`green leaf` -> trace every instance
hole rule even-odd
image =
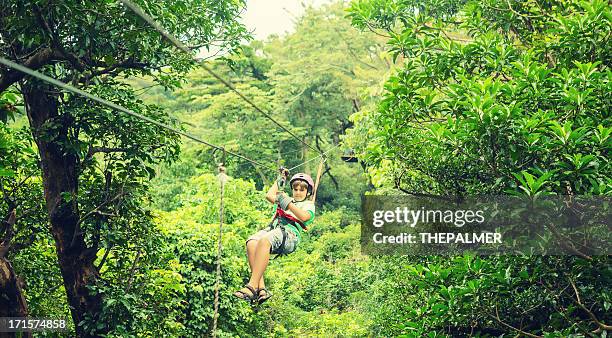
[[[5,168],[0,167],[0,177],[15,177],[15,172],[12,170]]]

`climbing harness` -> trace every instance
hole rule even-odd
[[[298,225],[305,231],[308,230],[307,226],[301,220],[285,211],[277,204],[275,213],[268,226],[272,229],[280,227],[282,234],[281,244],[278,249],[271,253],[277,254],[275,255],[274,260],[284,255],[287,236],[286,223]],[[293,176],[290,182],[297,180],[304,180],[310,185],[314,186],[312,190],[312,202],[315,203],[317,190],[319,185],[320,178],[322,173],[323,165],[326,160],[325,156],[321,161],[319,165],[316,177],[316,181],[313,184],[310,176],[303,174],[297,174]],[[282,178],[286,179],[288,170],[283,167],[280,168]]]

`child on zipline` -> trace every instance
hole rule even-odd
[[[314,219],[315,204],[311,199],[314,187],[314,182],[308,174],[302,173],[295,174],[290,181],[292,192],[292,197],[279,190],[283,188],[288,171],[281,169],[281,177],[271,186],[266,195],[266,199],[270,202],[276,204],[275,216],[269,225],[248,238],[246,242],[246,251],[251,273],[249,282],[240,290],[233,293],[238,298],[252,302],[262,303],[269,299],[272,295],[265,287],[263,275],[268,265],[271,253],[282,255],[294,252],[301,240],[301,233]]]

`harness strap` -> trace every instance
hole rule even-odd
[[[277,252],[274,252],[276,255],[274,259],[275,259],[283,255],[284,255],[284,251],[287,237],[287,233],[285,227],[281,225],[280,227],[282,234],[282,239],[281,244],[277,250]]]
[[[280,217],[281,217],[292,222],[299,224],[304,231],[305,231],[309,230],[307,228],[302,221],[284,211],[282,208],[277,208],[276,213],[273,219],[274,220],[275,220]]]
[[[279,218],[283,218],[291,222],[299,224],[304,231],[307,231],[308,229],[301,220],[284,211],[283,209],[277,206],[276,212],[271,221],[270,226],[272,228],[276,228],[279,222]],[[285,229],[285,225],[281,224],[278,226],[281,228],[282,236],[282,241],[277,251],[281,253],[273,252],[277,255],[272,259],[275,259],[283,255],[285,247],[287,236],[287,230]]]
[[[285,248],[287,237],[287,231],[284,224],[279,224],[279,218],[281,217],[293,222],[300,224],[305,231],[306,228],[301,221],[287,213],[283,210],[281,208],[277,208],[277,210],[269,226],[272,228],[280,227],[282,234],[282,239],[281,244],[275,252],[270,252],[277,255],[273,258],[274,260],[284,255]]]

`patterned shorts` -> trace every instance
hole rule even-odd
[[[261,230],[251,236],[247,239],[247,243],[251,240],[260,240],[265,239],[269,241],[271,245],[271,253],[278,254],[287,254],[291,253],[296,250],[298,242],[298,238],[294,232],[288,229],[285,230],[287,236],[285,242],[284,248],[280,248],[282,243],[283,237],[283,233],[280,227],[277,227],[273,229],[270,227]]]

